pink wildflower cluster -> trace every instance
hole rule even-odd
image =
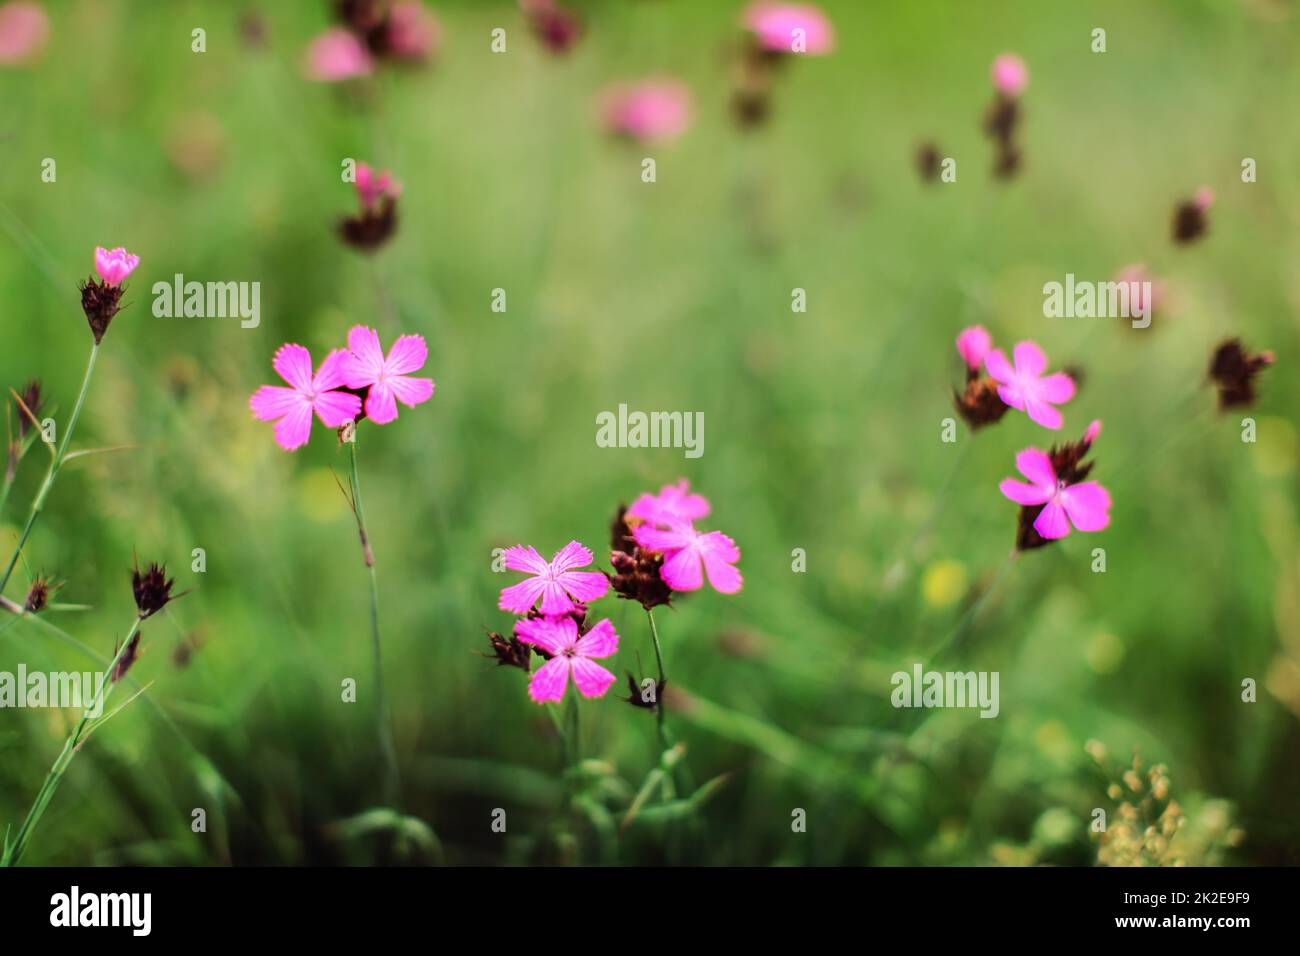
[[[419,0],[351,0],[337,6],[342,25],[330,28],[316,37],[308,48],[304,68],[308,78],[322,82],[339,82],[369,75],[373,72],[378,61],[389,60],[400,63],[420,63],[437,51],[441,38],[441,25]]]
[[[605,128],[612,134],[642,143],[668,142],[679,137],[690,125],[692,110],[692,99],[689,89],[678,81],[665,78],[653,78],[630,84],[616,84],[607,88],[601,98],[601,115]]]
[[[397,229],[397,200],[401,193],[401,184],[387,171],[378,172],[365,162],[359,162],[356,167],[354,184],[359,206],[357,213],[341,219],[338,225],[339,235],[347,245],[366,253],[374,252],[389,240]]]
[[[398,418],[397,402],[412,408],[430,398],[434,390],[433,380],[410,375],[424,367],[428,349],[421,335],[400,335],[385,356],[375,330],[358,324],[349,331],[347,348],[332,350],[316,368],[308,350],[299,344],[285,344],[274,354],[273,367],[288,386],[263,385],[250,397],[250,409],[259,421],[275,422],[274,433],[276,441],[289,452],[309,442],[313,413],[327,428],[336,429],[363,416],[382,426]]]
[[[1035,342],[1026,340],[1015,345],[1010,361],[1002,350],[994,348],[991,334],[982,326],[974,326],[963,330],[956,339],[956,347],[967,368],[967,387],[965,393],[957,393],[957,408],[974,428],[998,420],[1008,407],[1025,412],[1035,423],[1054,430],[1061,428],[1064,417],[1055,406],[1066,403],[1075,395],[1075,381],[1065,372],[1046,374],[1047,356]],[[988,375],[980,376],[981,365]]]
[[[735,566],[741,555],[733,539],[719,531],[701,531],[695,528],[694,522],[707,516],[711,510],[709,502],[703,496],[690,493],[687,481],[682,480],[677,485],[665,485],[657,495],[643,494],[627,509],[624,518],[631,530],[637,547],[650,554],[662,556],[661,579],[674,592],[687,592],[702,589],[705,579],[719,593],[734,594],[742,588],[742,574]]]

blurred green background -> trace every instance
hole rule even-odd
[[[588,31],[569,57],[548,55],[510,2],[437,2],[442,51],[427,69],[387,69],[350,91],[302,78],[302,51],[331,20],[327,3],[50,2],[50,47],[34,67],[0,71],[0,375],[7,389],[36,377],[66,417],[91,344],[76,292],[97,243],[142,255],[105,344],[75,445],[132,449],[73,461],[62,474],[8,594],[20,601],[32,572],[66,578],[60,599],[93,607],[47,620],[105,655],[131,622],[131,560],[165,560],[190,594],[145,626],[145,654],[131,674],[149,689],[84,746],[33,840],[27,864],[529,863],[878,864],[1096,863],[1091,811],[1124,814],[1109,786],[1133,756],[1164,765],[1187,820],[1175,855],[1193,863],[1300,863],[1300,554],[1296,512],[1300,171],[1298,8],[1283,0],[1074,3],[825,2],[839,39],[833,56],[790,63],[777,77],[770,122],[742,131],[729,110],[741,3],[674,0],[576,3]],[[702,591],[657,614],[675,696],[667,716],[695,784],[729,774],[710,799],[612,831],[658,756],[652,715],[622,702],[624,672],[651,673],[653,655],[642,609],[609,596],[596,607],[623,635],[612,693],[582,706],[584,768],[566,774],[551,721],[525,696],[525,675],[487,661],[484,628],[507,631],[491,550],[525,542],[548,554],[576,537],[605,559],[615,506],[681,476],[714,502],[708,521],[740,544],[746,588],[733,598]],[[356,322],[427,337],[434,400],[358,438],[365,506],[379,570],[389,700],[402,772],[400,812],[428,824],[438,843],[343,821],[381,803],[372,721],[367,590],[352,518],[336,484],[347,458],[319,425],[308,448],[286,455],[246,407],[281,342],[302,342],[318,360]],[[1016,411],[974,439],[938,440],[961,371],[952,339],[978,321],[1005,347],[1026,336],[1085,377],[1060,439],[1102,418],[1095,473],[1115,498],[1112,527],[1006,562],[1016,511],[996,490],[1019,448],[1052,439]],[[678,76],[694,91],[695,123],[677,143],[646,148],[610,140],[595,121],[602,86],[649,75]],[[1098,281],[1139,260],[1166,282],[1169,303],[1145,332],[1116,319],[1044,319],[1041,286],[1068,273]],[[17,827],[76,716],[71,710],[10,710],[0,716],[0,819]],[[1001,715],[892,709],[890,679],[961,631],[930,667],[1001,672]],[[391,170],[402,183],[400,234],[372,260],[340,245],[333,226],[356,202],[338,174],[348,156]],[[246,331],[234,319],[154,318],[149,286],[180,271],[187,279],[261,282],[261,327]],[[988,63],[1008,49],[1028,62],[1021,176],[997,182],[980,120],[991,99]],[[594,416],[619,406],[704,412],[705,454],[596,447]],[[1229,334],[1277,354],[1253,411],[1219,415],[1203,378],[1211,348]],[[90,668],[87,656],[45,626],[21,620],[0,631],[0,668]],[[1186,249],[1169,242],[1172,207],[1204,182],[1218,193],[1208,238]],[[25,460],[0,528],[6,558],[45,465],[40,447]],[[959,162],[956,184],[922,184],[912,154],[926,140]],[[358,679],[362,703],[339,702],[345,677]],[[1257,418],[1258,442],[1240,441],[1243,414]],[[507,29],[508,53],[489,52],[492,28]],[[1243,157],[1258,161],[1258,183],[1239,181]],[[657,183],[640,181],[642,157],[657,159]],[[191,833],[192,808],[207,809],[208,832]],[[1093,28],[1107,29],[1107,53],[1090,52]],[[1107,573],[1091,573],[1093,547],[1106,548]],[[807,313],[791,313],[793,288],[807,289]],[[193,28],[207,30],[207,53],[190,52]],[[807,573],[791,573],[792,549],[806,549]],[[1108,751],[1105,770],[1084,749],[1093,739]],[[57,160],[57,183],[40,181],[43,158]],[[261,44],[244,36],[244,17],[263,24]],[[1259,683],[1257,703],[1241,702],[1242,679]],[[508,312],[491,312],[492,289],[506,289]],[[206,573],[190,571],[192,548],[206,549]]]

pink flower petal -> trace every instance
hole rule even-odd
[[[1017,470],[1035,486],[1045,491],[1048,497],[1055,493],[1057,478],[1049,454],[1039,449],[1030,447],[1018,453],[1015,459]]]
[[[1012,408],[1019,410],[1025,410],[1026,402],[1023,390],[1019,386],[1013,385],[999,385],[997,389],[998,395],[1005,404]]]
[[[981,366],[992,347],[992,336],[981,324],[964,329],[956,338],[956,347],[963,360],[971,369],[978,370]]]
[[[537,703],[557,702],[563,698],[569,676],[571,657],[557,656],[546,663],[533,674],[529,686],[529,695]]]
[[[532,574],[543,574],[548,570],[549,566],[546,560],[531,546],[513,546],[505,550],[503,555],[505,567],[511,570],[522,571]]]
[[[259,388],[250,398],[250,407],[255,417],[261,421],[275,421],[286,415],[295,407],[307,402],[305,396],[291,388],[267,385]]]
[[[639,546],[650,551],[661,553],[671,550],[685,548],[693,538],[680,529],[664,529],[656,528],[646,525],[639,525],[633,531],[634,539]]]
[[[1063,372],[1058,372],[1040,379],[1035,390],[1036,395],[1040,400],[1053,404],[1061,404],[1069,401],[1074,397],[1076,389],[1073,379],[1067,374]]]
[[[543,584],[542,599],[539,609],[543,615],[566,615],[574,609],[573,603],[562,585],[555,581],[549,581],[544,578],[536,578]]]
[[[1026,396],[1024,409],[1031,420],[1048,429],[1057,430],[1061,428],[1063,423],[1062,413],[1054,407],[1033,397]]]
[[[273,359],[273,368],[288,384],[298,391],[306,392],[310,390],[313,377],[312,362],[308,349],[296,344],[284,344],[276,353]]]
[[[381,425],[391,422],[397,418],[398,412],[394,392],[390,384],[386,382],[377,382],[370,385],[365,404],[366,415],[374,422]]]
[[[999,485],[999,489],[1003,495],[1017,504],[1031,506],[1043,504],[1052,498],[1053,491],[1048,491],[1034,485],[1027,484],[1011,479],[1005,479]]]
[[[985,366],[988,373],[993,379],[1001,383],[1009,383],[1014,379],[1015,374],[1004,352],[999,349],[993,349],[986,354],[985,361]]]
[[[384,364],[385,371],[390,375],[404,375],[421,369],[427,359],[428,350],[424,338],[418,335],[402,335],[397,338],[390,350]]]
[[[499,608],[517,614],[526,614],[533,608],[545,589],[545,581],[539,577],[531,577],[519,583],[505,588],[501,591],[499,599]]]
[[[603,667],[584,657],[575,657],[570,659],[570,664],[574,682],[582,696],[588,698],[597,698],[603,696],[615,680],[615,676]]]
[[[594,557],[591,551],[576,540],[572,540],[556,553],[549,565],[550,570],[559,573],[588,566],[593,562]]]
[[[314,405],[315,412],[323,424],[328,428],[337,429],[346,422],[354,420],[361,409],[361,399],[357,396],[343,391],[329,391],[317,395]]]
[[[515,626],[515,633],[521,642],[535,645],[551,656],[560,655],[574,646],[577,638],[577,625],[570,616],[555,618],[531,618],[518,621]]]
[[[1070,533],[1070,528],[1064,508],[1058,496],[1046,504],[1034,523],[1034,528],[1043,539],[1052,540],[1063,538]]]
[[[1045,370],[1047,363],[1047,359],[1041,348],[1035,343],[1031,341],[1023,341],[1014,346],[1014,360],[1015,372],[1018,377],[1037,378]]]
[[[589,658],[605,658],[617,653],[619,638],[611,621],[607,619],[603,619],[590,629],[586,635],[579,639],[574,647],[575,652],[581,656]]]
[[[308,48],[305,66],[305,72],[310,79],[325,82],[336,82],[369,74],[373,68],[373,59],[362,41],[347,29],[331,28],[314,39]]]
[[[683,592],[698,590],[703,586],[702,562],[699,554],[689,549],[683,549],[671,553],[666,557],[661,569],[661,578],[673,590]]]
[[[1084,482],[1064,488],[1058,496],[1071,522],[1079,531],[1090,532],[1099,531],[1108,526],[1110,521],[1109,512],[1111,505],[1111,499],[1107,490],[1097,482]]]
[[[574,599],[582,603],[589,603],[603,597],[609,590],[609,580],[600,572],[581,572],[575,571],[561,573],[556,578],[556,583]]]
[[[431,379],[402,376],[387,378],[387,383],[391,389],[396,399],[409,407],[413,407],[431,398],[434,391],[435,385]]]
[[[344,372],[349,358],[349,352],[344,349],[337,349],[330,352],[322,362],[311,383],[311,390],[318,393],[339,388],[346,384]]]
[[[276,441],[286,450],[292,451],[308,442],[310,436],[312,408],[310,404],[305,401],[289,409],[285,416],[278,421],[273,429]]]
[[[348,335],[348,349],[351,354],[350,360],[344,365],[345,383],[349,388],[362,388],[370,385],[379,380],[384,370],[384,357],[377,334],[373,329],[360,325],[350,328]]]

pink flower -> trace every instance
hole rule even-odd
[[[388,171],[377,174],[367,163],[359,162],[356,168],[355,187],[364,208],[371,208],[381,198],[385,196],[397,197],[400,193],[400,184],[396,182]]]
[[[0,65],[20,65],[30,61],[38,56],[48,40],[49,30],[48,17],[40,5],[24,0],[16,0],[0,5]]]
[[[1044,506],[1033,524],[1035,531],[1045,540],[1061,539],[1069,534],[1071,523],[1077,530],[1085,532],[1100,531],[1109,525],[1110,493],[1097,482],[1088,481],[1072,485],[1058,477],[1050,455],[1033,447],[1020,451],[1016,458],[1016,467],[1029,483],[1005,478],[998,487],[1004,496],[1023,506]],[[1094,422],[1088,429],[1088,444],[1100,431],[1100,422]]]
[[[421,61],[437,48],[441,35],[441,27],[436,18],[417,0],[406,0],[394,4],[389,15],[387,27],[387,50],[398,60]]]
[[[257,420],[276,421],[274,432],[276,440],[285,450],[292,451],[308,442],[313,411],[326,427],[334,429],[355,418],[362,404],[357,396],[338,390],[344,383],[340,366],[347,353],[343,349],[331,351],[313,376],[311,358],[307,349],[298,344],[286,344],[279,349],[273,359],[273,368],[291,387],[262,386],[250,397],[250,407]]]
[[[608,88],[603,96],[602,109],[605,125],[611,132],[643,142],[667,141],[676,138],[689,127],[691,112],[691,96],[687,87],[679,82],[666,79],[650,79],[631,86],[618,85]]]
[[[432,397],[435,385],[431,379],[411,377],[407,374],[423,367],[427,358],[427,347],[422,335],[399,335],[385,358],[376,331],[357,324],[348,333],[348,349],[339,367],[347,388],[369,390],[365,402],[365,415],[377,424],[387,424],[398,417],[397,400],[412,408]]]
[[[991,77],[996,90],[1004,96],[1013,98],[1019,96],[1027,86],[1029,77],[1027,68],[1023,60],[1014,54],[1005,53],[998,56],[994,61],[991,68]]]
[[[570,675],[582,696],[593,699],[603,696],[615,680],[615,675],[592,660],[611,656],[618,651],[618,635],[608,618],[602,620],[579,638],[576,621],[569,615],[526,619],[516,622],[515,633],[521,642],[533,645],[552,657],[532,675],[529,687],[529,696],[538,703],[555,702],[563,698]]]
[[[118,286],[138,265],[141,258],[137,255],[128,253],[124,247],[118,247],[108,251],[102,247],[96,247],[94,253],[95,268],[107,286]]]
[[[574,539],[557,552],[549,563],[531,546],[514,546],[505,550],[505,566],[512,570],[527,572],[531,577],[518,584],[502,589],[498,607],[516,614],[528,614],[540,598],[542,615],[565,615],[574,609],[574,601],[585,604],[606,595],[610,583],[602,573],[577,570],[593,563],[593,553]]]
[[[1197,207],[1205,212],[1215,202],[1215,195],[1213,190],[1207,185],[1203,185],[1195,192],[1194,202]]]
[[[359,38],[351,32],[342,28],[331,28],[314,39],[308,48],[305,70],[310,79],[325,82],[337,82],[370,74],[375,66],[368,50]]]
[[[638,545],[648,551],[662,553],[664,557],[661,573],[662,580],[674,590],[682,592],[700,590],[706,574],[710,585],[723,594],[734,594],[741,589],[743,581],[741,573],[734,565],[740,558],[740,552],[732,538],[718,531],[700,532],[689,524],[680,524],[668,529],[661,529],[639,524],[632,533]]]
[[[958,336],[956,340],[956,347],[962,358],[970,369],[978,371],[992,347],[992,339],[990,333],[981,325],[965,328]]]
[[[625,517],[654,524],[670,526],[689,523],[707,516],[710,511],[710,503],[703,496],[690,493],[687,480],[682,479],[675,485],[664,485],[657,496],[646,493],[639,496],[627,511]]]
[[[1049,429],[1059,429],[1064,421],[1061,412],[1052,406],[1069,401],[1075,393],[1075,384],[1068,374],[1061,372],[1043,376],[1047,363],[1046,357],[1038,345],[1031,341],[1022,341],[1014,347],[1014,369],[1001,349],[991,350],[984,360],[989,375],[998,383],[998,394],[1007,405],[1026,412],[1033,421]]]
[[[755,35],[762,48],[774,52],[817,55],[829,53],[834,47],[834,33],[829,20],[821,9],[810,4],[775,3],[760,0],[747,7],[742,23]]]

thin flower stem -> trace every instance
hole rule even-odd
[[[663,689],[666,684],[666,675],[659,636],[657,630],[657,626],[651,608],[646,609],[658,670],[658,681],[655,690],[655,695],[657,730],[661,754],[669,749],[669,745],[665,722],[665,702],[663,698]]]
[[[67,426],[41,486],[34,500],[22,533],[0,581],[0,593],[2,593],[11,576],[67,454],[76,424],[87,395],[98,355],[99,345],[94,343],[91,350],[82,384]]]
[[[101,713],[116,684],[113,678],[113,672],[130,647],[141,626],[142,618],[137,616],[130,629],[102,676],[94,698],[85,708],[78,723],[66,741],[62,750],[49,771],[21,827],[0,861],[0,866],[13,866],[19,862],[30,840],[31,834],[52,800],[61,781],[96,715]]]
[[[378,588],[375,561],[365,524],[356,457],[355,432],[348,443],[350,455],[352,500],[364,562],[367,568],[369,581],[374,679],[375,683],[375,716],[378,738],[386,769],[384,787],[385,799],[391,803],[396,797],[401,786],[394,743],[388,719],[382,665],[382,644],[379,617]]]

